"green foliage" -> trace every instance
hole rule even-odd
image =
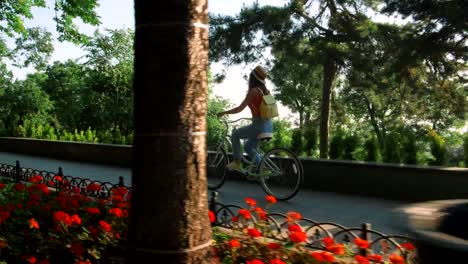
[[[317,152],[318,142],[318,133],[316,128],[311,125],[306,125],[304,133],[304,141],[305,139],[304,147],[304,151],[307,156],[315,156],[316,150]]]
[[[47,63],[51,56],[54,49],[52,43],[52,34],[43,29],[35,27],[33,28],[29,28],[25,30],[24,34],[17,38],[15,42],[16,46],[11,55],[12,55],[14,61],[13,65],[20,67],[27,67],[33,65],[38,69],[43,69],[46,67]]]
[[[330,146],[329,155],[330,159],[340,159],[344,158],[344,146],[345,148],[344,141],[345,137],[344,132],[342,129],[338,129],[334,135],[332,137],[330,142]]]
[[[356,135],[347,135],[343,140],[343,159],[346,160],[355,160],[354,153],[358,148],[360,144],[360,141],[358,136]]]
[[[406,128],[402,130],[402,162],[406,164],[417,164],[417,152],[416,137],[413,131],[409,128]]]
[[[2,123],[3,131],[0,131],[0,135],[15,135],[16,126],[23,125],[27,119],[36,124],[46,124],[49,120],[49,113],[53,107],[52,103],[49,99],[48,95],[40,88],[40,84],[43,82],[44,76],[40,74],[36,74],[32,75],[29,75],[26,80],[11,83],[0,92],[0,123]]]
[[[303,148],[303,136],[302,129],[298,128],[297,128],[292,131],[291,142],[291,150],[298,154],[298,155],[302,152]]]
[[[468,167],[468,132],[466,132],[464,136],[463,148],[464,150],[464,166],[467,167]]]
[[[291,127],[291,123],[288,121],[284,119],[279,119],[279,118],[273,120],[273,134],[274,132],[273,138],[270,142],[263,143],[264,145],[263,150],[268,150],[274,147],[278,147],[289,148],[291,147],[292,138]]]
[[[383,160],[384,162],[393,163],[401,163],[401,154],[400,150],[401,148],[400,139],[399,135],[395,132],[391,132],[386,136],[383,154]]]
[[[220,112],[225,110],[229,106],[229,102],[219,97],[213,95],[209,95],[208,102],[208,106],[206,120],[208,129],[207,140],[207,146],[217,145],[221,141],[222,137],[226,135],[226,129],[225,125],[221,119],[215,115]]]
[[[447,164],[447,149],[445,141],[437,132],[431,129],[428,129],[428,135],[430,143],[431,153],[433,157],[431,161],[429,161],[430,166],[431,165],[442,166]]]
[[[379,149],[378,145],[379,145],[377,140],[376,137],[372,136],[371,136],[364,142],[364,146],[366,154],[365,161],[369,161],[374,162],[379,160]]]

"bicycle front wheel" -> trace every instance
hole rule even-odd
[[[206,164],[207,170],[207,185],[210,190],[215,190],[220,188],[224,184],[227,170],[226,166],[228,163],[228,158],[227,154],[224,149],[220,146],[208,146],[207,149],[207,166]]]
[[[303,184],[303,178],[304,176],[302,164],[297,156],[290,150],[282,148],[274,148],[265,154],[262,159],[259,172],[261,185],[266,193],[273,196],[279,200],[288,200],[295,196]]]

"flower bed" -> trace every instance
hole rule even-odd
[[[267,196],[265,209],[257,206],[257,202],[250,198],[246,198],[247,209],[234,206],[223,206],[214,213],[210,211],[210,218],[214,227],[215,252],[222,264],[236,263],[257,264],[307,263],[366,264],[370,263],[401,264],[416,264],[416,248],[409,242],[397,243],[396,238],[406,239],[399,236],[388,236],[372,231],[379,236],[371,241],[361,238],[355,234],[356,229],[347,229],[332,223],[320,223],[304,220],[299,212],[289,212],[285,215],[268,213],[268,208],[277,201],[273,197]],[[284,217],[284,222],[279,221],[280,217]],[[325,226],[331,226],[328,230]],[[371,229],[366,231],[372,233]]]
[[[72,186],[60,176],[56,176],[45,184],[43,176],[37,175],[30,178],[28,183],[19,183],[3,181],[0,186],[0,259],[9,263],[38,263],[42,264],[51,263],[98,263],[105,253],[116,246],[126,237],[129,202],[130,197],[126,188],[114,188],[109,198],[103,199],[80,194],[80,189]],[[99,192],[101,187],[95,184],[91,184],[85,187],[88,193]],[[60,186],[60,189],[54,189],[49,186]]]
[[[75,264],[108,263],[113,253],[126,240],[128,228],[128,211],[130,207],[130,195],[126,187],[111,187],[109,198],[102,198],[102,186],[92,183],[78,188],[60,176],[46,177],[37,175],[30,177],[26,183],[13,182],[10,180],[0,181],[0,262],[13,263],[52,263]],[[246,198],[247,207],[231,206],[235,211],[226,206],[209,213],[213,226],[213,237],[215,242],[213,246],[217,262],[225,264],[243,263],[248,264],[312,263],[361,264],[371,263],[414,264],[415,248],[409,243],[398,243],[393,240],[398,237],[382,236],[371,241],[360,238],[352,229],[346,229],[333,223],[321,224],[305,219],[297,211],[284,214],[267,213],[276,201],[273,196],[267,196],[265,209],[259,207],[254,199]],[[333,233],[330,227],[340,230]],[[116,251],[121,253],[125,250]]]

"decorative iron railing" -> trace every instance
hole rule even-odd
[[[121,175],[117,184],[84,178],[74,177],[68,175],[64,175],[62,167],[58,167],[58,172],[53,172],[28,168],[24,168],[20,166],[20,162],[16,160],[16,165],[12,165],[0,163],[0,177],[4,177],[17,182],[28,182],[32,177],[39,175],[43,178],[40,182],[51,188],[60,189],[67,189],[74,190],[82,194],[98,198],[109,198],[113,189],[121,187],[126,188],[128,192],[131,192],[131,187],[124,186],[124,180]],[[88,188],[92,185],[97,186],[96,188]],[[61,176],[59,178],[55,176]]]
[[[409,237],[401,235],[388,235],[372,229],[370,223],[365,223],[358,227],[349,228],[333,222],[321,222],[306,218],[302,218],[294,223],[299,224],[307,235],[307,240],[304,245],[311,249],[328,251],[323,239],[327,237],[333,238],[335,242],[344,244],[356,255],[366,256],[370,252],[384,256],[384,257],[394,253],[404,257],[410,263],[418,263],[416,250],[409,250],[404,246],[409,244],[414,245],[414,240]],[[215,214],[215,221],[211,225],[236,230],[240,230],[261,221],[264,225],[266,221],[270,231],[265,236],[271,239],[286,242],[290,241],[288,234],[288,229],[289,223],[287,214],[266,212],[266,219],[262,220],[257,217],[252,212],[251,217],[248,221],[240,221],[242,218],[239,213],[239,209],[247,209],[237,205],[224,205],[216,201],[217,193],[213,192],[209,205],[210,210]],[[353,243],[355,238],[360,238],[366,240],[369,244],[369,250],[363,250]]]

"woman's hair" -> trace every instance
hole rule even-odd
[[[263,94],[267,94],[270,92],[267,89],[265,84],[261,82],[255,77],[253,73],[251,73],[249,77],[249,80],[248,91],[250,91],[250,89],[258,87],[259,88],[262,90]]]

